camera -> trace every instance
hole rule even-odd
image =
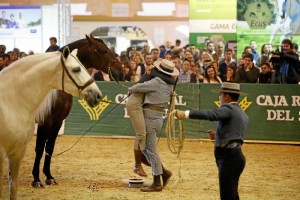
[[[271,52],[271,56],[270,61],[272,62],[273,66],[274,69],[276,70],[280,68],[280,64],[282,61],[284,54],[284,52],[278,47],[276,50]]]

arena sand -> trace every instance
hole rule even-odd
[[[139,188],[129,188],[123,179],[140,178],[133,173],[133,138],[125,138],[84,137],[69,151],[52,159],[52,175],[58,180],[59,184],[55,186],[47,186],[43,189],[35,189],[31,187],[32,177],[31,172],[34,160],[35,137],[34,136],[28,146],[26,154],[21,166],[18,196],[20,200],[107,200],[161,200],[214,200],[219,199],[218,180],[218,174],[213,155],[213,145],[212,141],[188,140],[184,141],[184,147],[179,159],[169,151],[166,139],[159,139],[159,150],[164,166],[174,173],[169,184],[162,192],[154,193],[142,193]],[[241,200],[269,200],[300,199],[300,145],[261,144],[247,143],[242,147],[247,160],[246,167],[241,177],[239,189]],[[59,153],[69,148],[78,140],[78,136],[64,136],[58,137],[54,154]],[[8,199],[7,174],[6,164],[5,169],[3,199]],[[150,184],[152,180],[150,175],[145,181],[145,185]],[[151,175],[150,168],[144,167],[147,173]],[[46,180],[41,171],[41,180]]]

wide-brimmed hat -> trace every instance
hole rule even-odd
[[[229,82],[223,82],[221,85],[221,89],[213,89],[212,92],[217,93],[223,92],[226,93],[233,93],[243,95],[247,95],[247,93],[243,92],[240,91],[240,84]]]
[[[170,61],[165,59],[157,59],[159,60],[155,61],[153,65],[160,71],[166,74],[170,75],[175,76],[179,75],[179,71],[176,68],[173,62]]]

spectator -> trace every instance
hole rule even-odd
[[[171,59],[172,55],[170,51],[167,51],[164,56],[164,59],[171,61]]]
[[[193,72],[191,74],[191,81],[189,82],[194,83],[203,83],[204,77],[201,73],[200,67],[201,68],[199,63],[197,61],[196,63],[195,61],[194,66],[195,64]]]
[[[240,69],[237,70],[235,82],[240,83],[256,83],[258,82],[258,78],[260,73],[260,70],[256,67],[254,66],[253,61],[253,54],[249,53],[248,53],[244,55],[244,66]]]
[[[224,61],[220,62],[219,65],[219,75],[222,81],[225,81],[226,77],[227,69],[230,64],[232,64],[236,69],[236,63],[234,59],[233,60],[232,55],[233,51],[232,50],[228,48],[225,52],[225,56]]]
[[[226,79],[223,81],[229,82],[233,82],[235,81],[236,73],[236,68],[234,64],[229,64],[228,68],[227,66]]]
[[[164,58],[165,54],[167,51],[165,45],[161,45],[159,46],[159,50],[160,54],[159,52],[159,58]]]
[[[204,52],[203,52],[201,61],[200,66],[201,64],[201,73],[204,74],[205,72],[205,68],[211,65],[211,63],[213,60],[212,56],[208,53]]]
[[[6,50],[6,46],[3,44],[1,44],[0,47],[0,54],[5,54]]]
[[[158,48],[154,48],[152,49],[151,49],[150,53],[152,57],[152,63],[154,63],[157,59],[158,61],[159,55],[159,49]]]
[[[192,43],[189,47],[189,49],[191,53],[191,55],[194,57],[192,57],[194,62],[198,62],[199,60],[199,53],[200,53],[198,49],[195,48],[197,47],[193,44]]]
[[[216,43],[216,51],[214,55],[213,53],[213,57],[214,61],[220,62],[224,60],[224,58],[225,54],[224,56],[225,48],[224,50],[225,44],[221,41],[220,41]]]
[[[261,56],[257,50],[257,44],[255,40],[253,40],[250,42],[251,52],[253,55],[253,62],[255,66],[259,67],[261,63],[259,63],[259,62],[261,58],[260,58]]]
[[[47,48],[46,52],[51,52],[56,51],[60,48],[57,44],[57,40],[56,37],[51,37],[49,38],[50,44],[51,45]]]
[[[291,40],[287,39],[284,39],[281,44],[282,46],[282,52],[276,53],[277,54],[272,54],[271,59],[270,59],[272,63],[275,70],[275,82],[283,84],[298,84],[299,81],[300,83],[300,73],[299,58],[297,54],[292,50],[292,44]]]
[[[144,44],[143,48],[141,52],[141,53],[144,58],[145,55],[150,53],[149,49],[149,45],[148,44]]]
[[[190,61],[185,59],[182,64],[182,69],[179,74],[178,79],[178,83],[189,83],[191,82],[191,78],[190,65],[191,64]]]
[[[175,48],[181,48],[181,40],[180,39],[176,39],[175,44]]]
[[[133,60],[131,60],[130,63],[131,78],[131,82],[138,82],[138,80],[139,80],[141,76],[141,72],[140,68],[142,67],[136,65],[138,64]]]
[[[136,48],[132,47],[129,49],[128,55],[128,59],[130,60],[133,60],[137,53]]]
[[[0,71],[1,71],[6,67],[5,64],[5,58],[4,54],[0,54]]]
[[[177,70],[179,71],[183,70],[181,68],[181,61],[179,56],[178,55],[174,55],[171,57],[171,61],[174,63]]]
[[[270,45],[268,44],[263,44],[261,48],[261,54],[260,58],[259,63],[264,63],[268,62],[271,56],[270,47]],[[260,66],[259,66],[260,68],[262,67]]]
[[[217,73],[214,67],[215,66],[210,65],[212,66],[208,66],[206,69],[204,78],[203,83],[222,83],[221,79],[217,76]]]
[[[215,51],[214,48],[215,50],[214,43],[213,42],[208,42],[206,48],[206,52],[212,56],[214,53],[215,55]]]
[[[259,77],[259,83],[271,83],[272,78],[272,74],[273,74],[271,70],[271,67],[269,63],[265,63],[261,64],[261,71]]]
[[[150,74],[153,67],[153,62],[152,55],[150,54],[146,54],[144,59],[145,61],[146,62],[142,65],[141,65],[142,67],[141,69],[143,73],[144,70],[143,76],[145,74]]]

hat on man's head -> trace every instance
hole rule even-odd
[[[165,59],[157,59],[159,60],[155,61],[153,65],[160,71],[165,74],[175,76],[179,75],[179,71],[176,68],[173,62],[170,61]]]
[[[221,89],[213,89],[212,92],[217,93],[223,92],[226,93],[233,93],[243,95],[247,95],[247,93],[241,92],[240,89],[240,84],[229,82],[222,82],[221,87]]]

